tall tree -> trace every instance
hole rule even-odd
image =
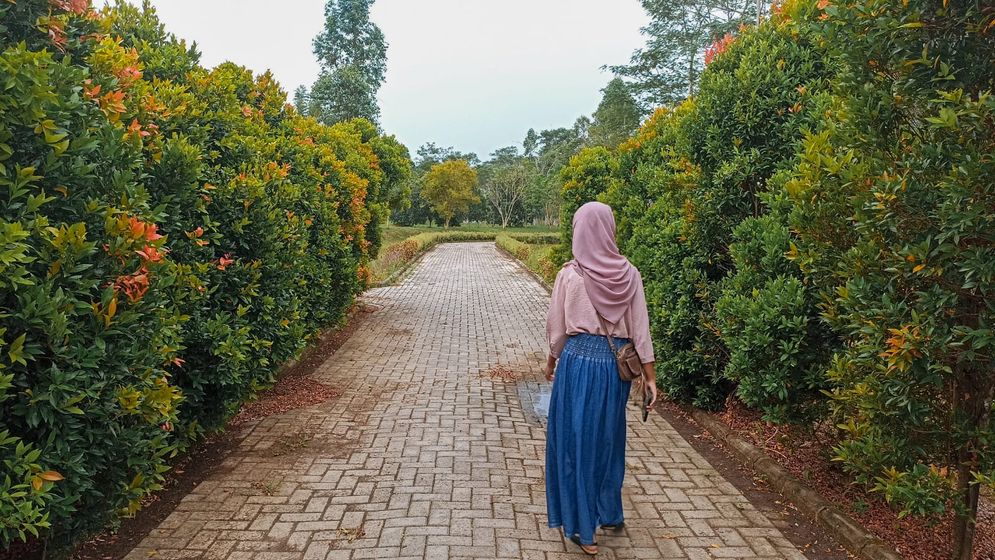
[[[467,161],[471,167],[476,167],[480,162],[478,156],[472,153],[462,153],[452,147],[442,147],[430,142],[418,148],[415,155],[413,171],[409,180],[410,194],[410,205],[406,208],[401,205],[394,207],[391,220],[400,225],[408,225],[423,224],[440,219],[433,209],[431,203],[422,197],[421,192],[425,177],[432,167],[439,163],[447,161],[461,159]]]
[[[309,102],[310,89],[304,85],[300,85],[295,90],[293,94],[293,105],[297,108],[299,112],[305,112]]]
[[[530,169],[530,183],[525,199],[525,203],[530,213],[547,225],[554,225],[559,218],[561,198],[560,191],[562,184],[559,178],[560,172],[573,156],[589,142],[590,119],[584,116],[577,119],[572,127],[544,130],[540,132],[530,129],[523,143],[524,156]]]
[[[302,112],[326,124],[332,124],[356,118],[363,118],[374,123],[378,122],[380,113],[376,98],[376,92],[354,66],[348,66],[329,72],[322,72],[308,94],[305,108]]]
[[[704,66],[703,54],[706,48],[727,33],[733,32],[742,24],[756,20],[758,5],[755,0],[641,0],[651,19],[650,23],[640,31],[647,37],[647,45],[633,54],[629,64],[609,67],[613,72],[629,81],[638,98],[646,109],[675,102],[693,94]]]
[[[452,219],[456,214],[468,211],[471,204],[479,203],[480,198],[474,193],[478,180],[477,173],[466,160],[452,160],[434,165],[425,177],[421,190],[421,196],[431,204],[433,208],[444,220],[444,225],[447,229]]]
[[[590,144],[614,148],[624,141],[636,130],[640,123],[642,113],[637,102],[630,92],[629,88],[621,78],[615,78],[602,90],[603,94],[602,100],[593,116],[593,121],[589,129]]]
[[[325,28],[313,41],[314,52],[322,68],[319,77],[308,93],[300,92],[294,94],[298,110],[325,123],[332,123],[359,117],[377,123],[379,116],[376,95],[385,80],[387,56],[387,44],[381,29],[370,20],[370,11],[374,0],[328,0],[325,7]]]
[[[433,142],[429,142],[417,148],[415,162],[416,169],[427,173],[435,164],[447,161],[460,159],[468,162],[470,166],[474,167],[480,164],[480,158],[474,153],[464,153],[457,150],[453,147],[443,147],[439,146]]]
[[[325,7],[325,29],[313,41],[314,52],[324,69],[333,70],[348,67],[355,67],[374,88],[378,88],[385,80],[387,43],[381,30],[369,17],[374,0],[328,0]]]
[[[530,168],[526,165],[526,161],[519,153],[517,147],[512,146],[497,150],[492,155],[492,159],[481,168],[480,192],[496,213],[502,228],[507,227],[515,212],[520,206],[528,190],[531,180]]]

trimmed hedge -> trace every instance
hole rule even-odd
[[[995,270],[995,11],[988,3],[921,0],[873,0],[857,3],[792,0],[776,4],[770,20],[720,40],[711,48],[698,95],[675,107],[662,109],[612,155],[599,150],[581,153],[564,172],[564,206],[569,211],[596,197],[616,208],[620,246],[643,273],[657,352],[659,383],[672,398],[718,409],[731,394],[776,422],[820,422],[837,428],[833,458],[858,481],[906,514],[955,515],[953,557],[968,560],[981,487],[995,487],[995,378],[992,374]]]
[[[378,284],[387,283],[396,275],[428,250],[441,243],[456,242],[490,241],[495,239],[496,233],[487,231],[482,232],[450,230],[452,231],[425,232],[414,235],[402,241],[385,247],[378,258],[371,264],[372,280]]]
[[[318,329],[337,323],[370,276],[366,265],[379,243],[378,224],[386,213],[386,193],[411,171],[406,149],[363,120],[325,126],[296,114],[273,79],[227,63],[209,71],[199,65],[199,53],[165,31],[153,11],[120,2],[98,14],[84,1],[19,0],[0,4],[0,187],[6,194],[0,209],[0,440],[5,459],[0,465],[0,544],[40,536],[59,548],[138,509],[145,496],[159,488],[170,458],[208,430],[220,427],[254,392],[272,382],[277,366],[297,354]]]
[[[520,234],[516,235],[501,234],[496,237],[495,242],[497,246],[513,256],[541,278],[548,284],[552,285],[560,268],[555,259],[555,254],[560,237],[552,234],[524,235]]]
[[[513,233],[505,234],[509,237],[516,240],[534,245],[552,245],[560,243],[562,238],[561,234],[549,232],[551,233]]]
[[[837,68],[819,41],[789,18],[777,18],[718,43],[702,78],[698,95],[675,109],[660,109],[630,141],[619,147],[617,178],[606,181],[602,198],[617,209],[620,246],[642,272],[652,312],[651,327],[661,361],[657,369],[661,387],[673,397],[709,409],[719,408],[733,391],[747,404],[762,409],[770,419],[787,420],[808,417],[807,403],[820,400],[827,345],[834,340],[807,320],[815,302],[801,280],[797,266],[783,261],[788,239],[785,211],[770,197],[795,161],[797,144],[823,114],[826,93]]]

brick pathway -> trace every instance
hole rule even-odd
[[[402,285],[370,291],[365,300],[379,308],[317,372],[319,379],[342,390],[344,396],[324,404],[268,418],[246,428],[246,438],[218,471],[200,485],[128,556],[129,560],[196,558],[269,560],[391,558],[502,558],[553,559],[583,557],[574,545],[565,546],[558,532],[546,528],[543,477],[544,430],[532,410],[523,410],[515,378],[534,384],[542,368],[544,345],[543,319],[548,298],[544,290],[489,243],[443,245],[429,254]],[[657,414],[645,425],[637,421],[632,407],[625,488],[626,532],[620,536],[599,535],[603,558],[804,558],[778,530]]]

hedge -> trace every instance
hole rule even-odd
[[[549,233],[544,233],[539,232],[535,233],[510,233],[505,235],[515,240],[534,245],[550,245],[559,244],[562,238],[560,234],[551,232]]]
[[[160,485],[171,458],[209,430],[218,428],[255,392],[272,382],[278,366],[298,353],[316,331],[339,321],[369,276],[368,263],[379,243],[378,224],[386,211],[386,193],[411,171],[406,149],[364,120],[325,126],[296,114],[274,79],[228,63],[211,70],[201,67],[197,51],[165,31],[152,10],[120,2],[97,13],[86,1],[17,0],[0,4],[0,187],[7,193],[0,205],[0,443],[0,545],[35,537],[61,548],[135,510]]]
[[[559,235],[545,234],[531,235],[499,234],[495,240],[497,246],[517,259],[549,285],[552,285],[560,268],[555,259],[554,251],[559,240]]]
[[[955,515],[954,555],[968,560],[980,488],[995,485],[995,378],[992,374],[995,269],[995,11],[988,3],[920,0],[873,0],[857,3],[793,0],[777,4],[770,19],[715,42],[697,95],[678,106],[659,109],[631,139],[613,151],[590,150],[577,155],[562,175],[566,212],[593,198],[612,204],[617,213],[619,245],[643,273],[659,365],[659,383],[672,398],[714,410],[733,394],[774,422],[817,422],[837,428],[833,458],[864,487],[880,494],[903,514]],[[563,255],[569,249],[569,227],[564,227]]]
[[[698,95],[675,108],[659,110],[631,140],[619,147],[617,174],[601,187],[604,199],[618,209],[620,246],[642,272],[649,302],[653,307],[651,327],[661,361],[657,369],[661,386],[672,396],[711,410],[721,406],[731,391],[772,419],[791,419],[806,415],[808,403],[821,399],[824,346],[833,339],[807,321],[806,313],[814,308],[813,298],[799,279],[798,267],[782,261],[788,237],[785,214],[771,198],[784,173],[795,163],[795,146],[822,115],[827,90],[836,70],[834,62],[817,39],[787,18],[744,29],[736,38],[720,41],[702,78]]]
[[[371,270],[374,283],[379,284],[389,283],[394,277],[427,251],[440,243],[480,241],[492,241],[495,237],[496,233],[484,231],[480,232],[451,230],[452,231],[425,232],[414,235],[403,240],[385,247],[378,259],[372,263]]]

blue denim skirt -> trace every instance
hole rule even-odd
[[[620,380],[614,356],[605,337],[587,334],[579,334],[569,337],[557,363],[549,408],[546,455],[546,488],[548,523],[551,528],[562,528],[567,537],[578,535],[583,544],[593,544],[595,531],[601,525],[617,524],[623,521],[621,494],[625,467],[626,423],[625,409],[632,383]],[[617,347],[627,343],[627,339],[615,339]]]

